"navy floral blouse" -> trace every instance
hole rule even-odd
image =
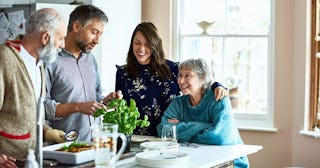
[[[157,75],[151,75],[148,68],[149,65],[138,65],[138,77],[129,76],[125,71],[124,66],[117,66],[116,81],[116,85],[115,90],[121,90],[124,98],[128,103],[131,97],[136,101],[136,104],[140,113],[140,117],[143,118],[144,114],[148,116],[150,122],[150,126],[146,128],[137,128],[133,134],[140,135],[145,135],[158,136],[156,126],[161,122],[161,118],[165,110],[168,106],[172,99],[180,94],[180,90],[178,86],[177,80],[178,76],[178,64],[168,60],[167,59],[166,63],[170,68],[172,75],[172,80],[166,79],[162,79]],[[212,85],[212,89],[221,85],[216,82]]]

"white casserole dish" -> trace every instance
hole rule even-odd
[[[52,159],[64,164],[79,164],[87,162],[94,160],[94,149],[87,150],[79,152],[74,153],[70,152],[57,151],[55,150],[59,149],[64,146],[70,145],[73,142],[67,142],[63,143],[57,144],[47,146],[43,148],[43,158],[46,159]],[[92,144],[91,142],[78,141],[81,143]]]

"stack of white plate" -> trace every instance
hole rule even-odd
[[[165,151],[163,150],[168,151],[178,151],[179,144],[177,142],[163,141],[156,141],[154,142],[144,142],[140,144],[140,149],[143,150],[158,150]]]
[[[188,153],[175,151],[146,151],[144,152],[143,152],[136,154],[136,163],[140,165],[148,167],[161,168],[182,168],[186,167],[188,163],[189,157]]]

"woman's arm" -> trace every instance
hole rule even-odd
[[[183,106],[186,106],[182,102],[176,99],[170,103],[170,104],[164,113],[162,117],[161,122],[157,127],[158,136],[160,137],[162,132],[162,128],[164,124],[176,125],[177,133],[177,137],[179,142],[183,142],[187,141],[190,142],[193,137],[200,133],[207,128],[208,128],[213,125],[209,124],[211,123],[191,122],[184,122],[183,119]]]
[[[237,144],[242,143],[239,133],[234,121],[231,113],[231,109],[230,100],[227,98],[225,98],[212,108],[210,109],[211,113],[211,114],[212,119],[213,117],[212,126],[207,128],[202,132],[198,134],[194,137],[192,138],[192,142],[199,143],[211,144],[220,145],[226,145]]]
[[[221,84],[218,82],[214,82],[211,86],[211,90],[213,91],[215,98],[216,101],[221,100],[225,97],[229,96],[229,90]]]

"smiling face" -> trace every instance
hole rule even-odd
[[[204,80],[199,78],[195,72],[190,69],[182,68],[179,72],[178,80],[178,84],[183,95],[189,95],[194,97],[197,95],[201,94],[201,89],[204,84]]]
[[[133,52],[139,64],[145,65],[150,63],[151,59],[151,48],[149,44],[146,39],[140,31],[137,31],[134,37],[132,44],[133,48]]]
[[[95,45],[99,43],[99,40],[102,34],[103,34],[105,22],[101,21],[97,19],[93,19],[89,24],[79,30],[78,34],[75,39],[75,42],[78,48],[82,51],[88,53],[95,47]]]

